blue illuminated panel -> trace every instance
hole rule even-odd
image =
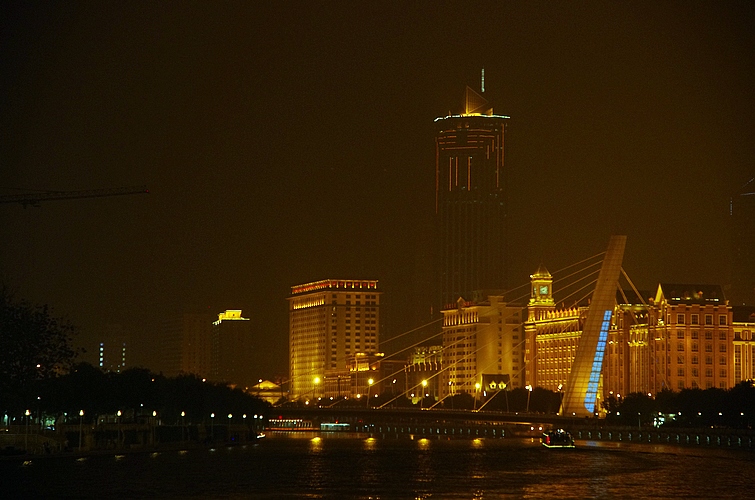
[[[596,349],[584,402],[585,407],[590,413],[594,413],[599,383],[600,375],[601,374],[606,342],[612,314],[612,310],[605,310]]]

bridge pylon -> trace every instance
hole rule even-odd
[[[626,241],[626,235],[613,235],[610,239],[591,301],[583,329],[567,381],[562,406],[562,414],[568,416],[593,416],[597,410],[598,393],[607,339],[616,300],[616,294]]]

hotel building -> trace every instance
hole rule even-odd
[[[377,280],[334,280],[328,279],[292,287],[289,303],[290,398],[295,399],[312,399],[324,397],[355,397],[370,392],[369,379],[376,380],[371,374],[379,366],[379,321],[380,293]]]
[[[729,388],[735,385],[732,359],[733,355],[732,311],[725,298],[721,287],[717,285],[671,284],[660,284],[650,310],[649,320],[650,356],[652,367],[648,372],[652,394],[664,389],[680,390],[686,388]]]

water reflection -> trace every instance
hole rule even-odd
[[[755,454],[717,450],[666,447],[663,451],[650,446],[624,449],[583,446],[575,450],[548,450],[527,439],[388,440],[355,436],[315,437],[272,437],[259,445],[229,450],[192,449],[161,452],[157,461],[151,453],[124,453],[83,457],[56,457],[30,461],[0,461],[4,498],[54,497],[101,498],[106,491],[119,491],[126,497],[178,499],[221,498],[277,498],[432,499],[567,498],[748,498],[751,493],[751,475],[744,473],[755,465]]]

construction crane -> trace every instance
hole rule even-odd
[[[129,187],[76,191],[47,191],[32,193],[0,196],[0,204],[7,203],[21,203],[25,208],[28,206],[38,207],[41,202],[46,201],[89,198],[139,194],[150,194],[146,186],[134,186]]]

